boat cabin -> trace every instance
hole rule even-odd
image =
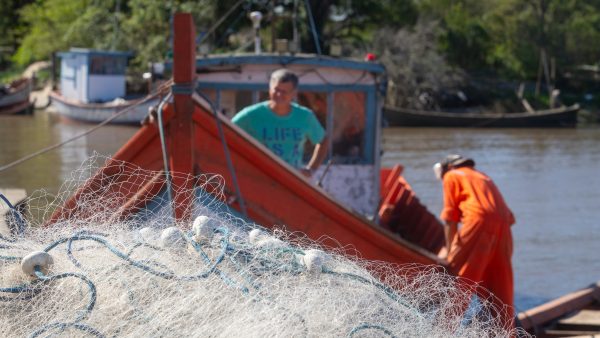
[[[215,108],[231,118],[245,107],[268,99],[268,89],[271,72],[285,67],[299,76],[298,103],[309,108],[315,113],[328,135],[328,156],[313,177],[329,193],[339,201],[361,214],[371,216],[376,215],[379,198],[380,114],[383,77],[385,69],[381,64],[312,56],[268,55],[263,54],[240,56],[211,56],[197,59],[197,88],[213,101]],[[306,149],[305,154],[312,154],[311,149]],[[307,144],[307,148],[315,146]]]
[[[124,97],[126,93],[126,71],[128,59],[133,55],[129,52],[104,51],[76,48],[72,48],[67,52],[63,52],[56,54],[61,58],[60,77],[60,83],[61,93],[64,98],[85,103],[105,102]]]

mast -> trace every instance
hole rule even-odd
[[[192,97],[195,86],[196,65],[195,52],[196,48],[195,41],[195,29],[191,13],[176,13],[174,17],[173,66],[173,76],[174,84],[172,88],[175,114],[173,118],[169,123],[167,132],[171,142],[169,161],[170,171],[193,175],[194,157],[193,143],[194,139],[194,124],[192,120],[192,115],[195,107]],[[193,202],[193,181],[183,176],[179,175],[172,178],[173,188],[172,194],[173,198],[172,205],[176,221],[188,221],[191,217],[191,208],[189,204]]]

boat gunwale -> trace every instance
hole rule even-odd
[[[385,106],[383,110],[394,111],[398,111],[404,113],[422,116],[440,117],[456,119],[458,120],[463,119],[479,119],[483,120],[492,119],[512,119],[528,117],[538,117],[575,111],[580,109],[580,105],[576,103],[572,105],[549,109],[537,110],[533,113],[529,112],[507,113],[456,113],[421,110],[406,108]]]
[[[91,108],[98,109],[104,109],[125,108],[130,106],[135,105],[139,102],[144,100],[144,96],[138,99],[127,100],[123,100],[126,102],[116,103],[111,101],[104,103],[86,103],[66,98],[59,93],[60,92],[52,91],[48,94],[52,100],[56,100],[66,105],[80,108],[91,109]]]
[[[18,79],[11,82],[9,92],[4,95],[0,96],[0,107],[6,107],[27,101],[29,100],[29,95],[31,91],[32,80],[29,78],[23,77]],[[17,99],[15,102],[15,97]]]

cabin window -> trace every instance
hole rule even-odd
[[[315,114],[319,122],[320,122],[324,129],[327,129],[327,93],[323,92],[299,92],[297,98],[298,104],[299,104],[312,110]],[[304,156],[303,160],[306,164],[309,162],[314,150],[315,145],[309,139],[304,146]]]
[[[365,134],[366,114],[365,103],[366,96],[364,92],[334,92],[333,117],[333,126],[331,136],[332,154],[338,163],[357,163],[361,162],[365,155]]]
[[[90,69],[89,73],[97,75],[124,75],[126,71],[127,59],[123,57],[105,56],[101,56],[98,55],[90,57]]]

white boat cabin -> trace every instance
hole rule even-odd
[[[72,48],[67,52],[63,52],[56,54],[61,58],[60,77],[60,82],[61,94],[64,98],[85,103],[97,103],[111,101],[117,98],[121,98],[125,97],[126,91],[126,71],[128,59],[133,55],[129,52],[101,51],[86,49]]]
[[[313,110],[327,132],[328,138],[328,157],[313,177],[315,181],[321,180],[322,187],[338,200],[355,211],[368,216],[375,216],[379,200],[381,110],[385,68],[378,63],[344,60],[324,57],[293,55],[262,55],[207,57],[197,59],[198,88],[213,101],[218,110],[223,112],[230,118],[246,106],[268,99],[268,86],[271,73],[280,68],[286,68],[297,74],[300,81],[297,102]],[[305,154],[310,155],[312,149],[306,149]],[[330,161],[329,171],[324,171]]]

